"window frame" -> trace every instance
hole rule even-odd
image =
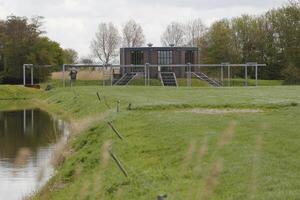
[[[140,50],[131,50],[130,53],[130,61],[131,65],[144,65],[144,51]]]
[[[158,62],[157,60],[158,65],[169,65],[173,64],[173,51],[171,50],[158,50],[157,52],[157,56]]]

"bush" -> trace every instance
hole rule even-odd
[[[295,65],[291,63],[286,67],[287,68],[283,70],[284,82],[286,84],[300,84],[300,69],[295,66]]]
[[[1,85],[4,81],[4,72],[0,72],[0,83]]]

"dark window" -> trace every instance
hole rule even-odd
[[[172,60],[173,61],[172,51],[158,51],[158,64],[161,65],[166,65],[173,64]]]
[[[186,65],[188,63],[194,64],[194,51],[186,51],[185,54],[185,61]]]
[[[131,64],[136,65],[143,65],[144,63],[144,56],[143,51],[131,51]]]

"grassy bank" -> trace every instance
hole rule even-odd
[[[158,194],[168,194],[168,199],[297,199],[300,194],[300,173],[298,169],[300,163],[298,157],[300,150],[300,138],[298,133],[300,116],[300,87],[290,87],[284,86],[272,87],[228,88],[173,88],[151,87],[108,87],[87,86],[83,87],[58,88],[48,92],[28,92],[29,97],[33,100],[42,102],[58,112],[65,113],[76,123],[94,119],[89,128],[73,138],[69,144],[70,150],[64,163],[58,167],[57,173],[49,182],[33,199],[155,199]],[[107,152],[110,147],[122,162],[129,176],[125,178]],[[122,142],[105,122],[112,121],[124,138]],[[119,99],[121,103],[121,112],[116,114],[116,103]],[[97,99],[96,92],[101,95],[101,102]],[[103,113],[109,113],[102,118],[96,118]],[[130,103],[132,110],[126,110]]]

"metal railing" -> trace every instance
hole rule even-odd
[[[142,70],[144,74],[145,86],[149,86],[150,84],[150,69],[152,68],[156,68],[158,69],[163,67],[176,68],[184,68],[186,69],[187,77],[186,75],[187,82],[187,86],[190,87],[192,86],[192,80],[191,82],[193,72],[192,68],[199,67],[199,68],[204,67],[215,67],[220,68],[220,72],[221,76],[220,78],[223,85],[224,79],[224,68],[227,68],[227,74],[228,86],[230,86],[231,76],[231,68],[234,67],[242,67],[244,68],[244,72],[245,86],[248,86],[248,69],[251,67],[255,69],[255,86],[258,86],[258,68],[260,67],[264,67],[267,65],[265,64],[261,64],[254,62],[248,62],[250,63],[240,64],[232,64],[228,63],[214,64],[179,64],[163,65],[151,64],[147,63],[144,65],[114,65],[92,64],[64,64],[62,68],[63,73],[62,74],[62,79],[64,88],[66,84],[65,75],[66,69],[69,67],[94,67],[98,68],[109,69],[110,71],[110,81],[112,86],[113,84],[113,68],[118,68],[122,71],[127,68],[140,68],[144,69]],[[160,73],[159,69],[157,72]]]

